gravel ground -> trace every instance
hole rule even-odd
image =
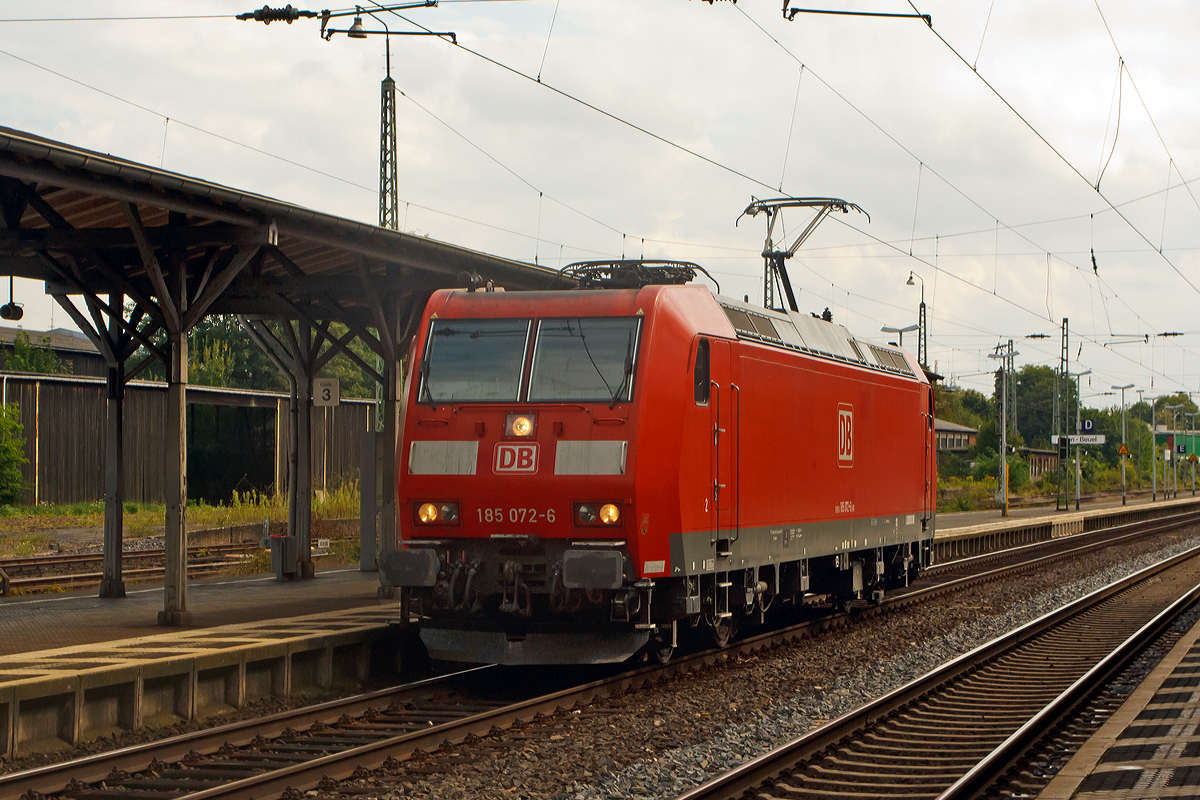
[[[488,737],[489,747],[463,746],[391,766],[370,778],[353,782],[358,796],[394,800],[411,797],[534,798],[593,800],[600,798],[671,798],[910,681],[958,655],[1130,573],[1200,543],[1200,532],[1195,529],[1162,541],[1117,547],[1035,574],[968,590],[921,606],[871,619],[846,629],[648,687],[602,704],[596,713],[567,712],[520,731],[506,731]],[[344,797],[309,791],[306,796]]]

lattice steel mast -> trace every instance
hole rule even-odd
[[[390,37],[385,37],[386,67],[386,75],[381,84],[380,172],[379,195],[379,226],[397,230],[399,226],[398,201],[397,131],[396,124],[396,85],[390,74]]]

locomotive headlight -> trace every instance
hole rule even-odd
[[[418,523],[426,525],[432,524],[445,525],[458,525],[460,516],[458,502],[442,502],[438,503],[426,502],[419,505],[416,510],[416,518]]]
[[[526,414],[514,413],[508,415],[506,419],[506,435],[512,437],[527,438],[533,435],[535,428],[536,416],[532,414]]]
[[[597,526],[601,525],[610,526],[619,525],[621,514],[619,503],[584,502],[575,504],[575,520],[577,525],[586,526]]]

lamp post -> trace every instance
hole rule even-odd
[[[1157,501],[1157,448],[1155,414],[1155,404],[1158,399],[1162,399],[1163,396],[1146,397],[1145,400],[1149,402],[1150,416],[1150,427],[1152,447],[1152,502]]]
[[[343,34],[350,39],[363,40],[372,35],[385,36],[386,70],[381,89],[379,226],[399,230],[396,107],[396,87],[390,73],[390,37],[395,36],[433,36],[445,38],[457,44],[455,32],[417,31],[391,31],[379,14],[436,6],[437,0],[421,0],[413,2],[385,5],[375,2],[373,9],[356,5],[353,11],[346,10],[317,12],[295,8],[290,4],[283,8],[272,8],[265,5],[260,9],[236,15],[236,19],[244,21],[259,21],[268,25],[273,21],[292,23],[301,18],[320,18],[321,23],[319,35],[325,41],[331,40],[334,34]],[[363,23],[363,14],[383,26],[383,31],[367,29]],[[353,21],[349,28],[340,29],[331,26],[337,20],[353,16]]]
[[[1076,437],[1080,432],[1080,410],[1081,394],[1078,378],[1089,375],[1093,372],[1089,369],[1084,371],[1076,373],[1067,373],[1069,377],[1075,378],[1076,388]],[[1076,478],[1076,486],[1075,509],[1080,511],[1081,479],[1080,445],[1077,438],[1075,456]]]
[[[881,328],[881,332],[888,333],[899,333],[899,346],[903,348],[903,334],[906,332],[910,332],[918,330],[920,326],[919,323],[899,328],[885,325]],[[917,358],[920,362],[920,357]],[[923,361],[921,366],[924,366]]]
[[[1121,391],[1122,403],[1122,449],[1127,451],[1121,455],[1122,477],[1122,506],[1126,505],[1127,501],[1126,488],[1126,462],[1128,458],[1126,443],[1126,414],[1125,391],[1133,387],[1133,384],[1119,386],[1113,385],[1112,389]]]
[[[923,368],[927,368],[927,331],[926,308],[924,297],[924,283],[923,278],[910,271],[910,275],[905,285],[914,286],[914,278],[921,282],[921,299],[919,307],[919,312],[918,325],[920,330],[918,348],[918,361]]]
[[[1013,342],[1010,338],[1005,348],[997,348],[998,352],[987,355],[991,359],[1003,359],[1001,370],[1002,384],[1000,460],[999,475],[1002,517],[1008,517],[1007,486],[1007,402],[1008,395],[1007,386],[1007,377],[1012,358],[1020,353],[1013,351]]]
[[[1165,405],[1163,409],[1172,411],[1171,442],[1171,450],[1172,472],[1168,484],[1168,490],[1173,483],[1173,495],[1176,500],[1178,497],[1178,474],[1177,466],[1178,460],[1176,451],[1177,429],[1177,418],[1178,410],[1184,407],[1183,403],[1175,405]],[[1163,476],[1167,479],[1166,475]]]

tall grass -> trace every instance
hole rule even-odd
[[[261,522],[265,517],[275,523],[287,520],[287,493],[235,492],[229,504],[210,505],[201,501],[189,502],[186,517],[187,527],[193,530]],[[104,512],[103,500],[76,504],[42,504],[35,506],[0,506],[0,533],[8,531],[30,531],[103,526]],[[357,480],[345,480],[330,490],[313,492],[312,505],[313,515],[316,520],[357,518],[359,511],[359,489]],[[124,503],[124,527],[128,536],[135,537],[153,535],[165,524],[165,504]]]

